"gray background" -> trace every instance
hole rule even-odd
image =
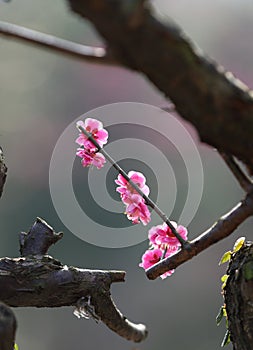
[[[225,267],[218,267],[218,261],[224,251],[230,249],[237,237],[244,235],[252,240],[251,225],[253,220],[248,220],[230,237],[179,268],[174,275],[166,280],[148,281],[142,269],[138,268],[140,257],[147,246],[147,242],[128,248],[110,249],[93,246],[76,237],[62,224],[55,211],[50,197],[48,180],[49,164],[56,141],[68,125],[80,115],[105,104],[123,101],[136,101],[164,107],[167,103],[156,89],[140,75],[120,68],[96,66],[4,39],[0,37],[0,94],[1,116],[0,143],[5,151],[9,172],[4,194],[0,202],[1,228],[0,255],[13,257],[18,255],[17,232],[28,230],[37,216],[43,217],[58,231],[65,231],[64,239],[51,249],[51,254],[66,264],[83,267],[127,270],[126,283],[113,286],[112,294],[121,311],[132,320],[147,324],[150,334],[146,341],[137,346],[120,338],[101,324],[97,325],[94,321],[79,320],[72,316],[72,308],[52,309],[17,309],[18,327],[17,342],[21,349],[108,349],[148,350],[169,348],[174,349],[218,349],[225,331],[224,324],[217,328],[214,320],[222,300],[220,293],[220,279]],[[251,43],[253,27],[253,6],[251,1],[191,1],[190,9],[188,0],[160,1],[153,2],[161,14],[174,18],[205,52],[232,71],[246,83],[252,86],[253,76],[252,64],[253,50]],[[0,3],[0,19],[87,44],[100,44],[101,40],[90,25],[69,12],[65,1],[13,1],[9,3]],[[215,151],[204,145],[198,145],[203,161],[205,180],[203,196],[199,209],[193,221],[189,226],[190,238],[194,237],[212,224],[220,216],[236,204],[243,194],[232,176]],[[76,163],[76,188],[82,188],[81,174]],[[194,129],[187,125],[194,136]],[[92,231],[92,226],[84,229]]]

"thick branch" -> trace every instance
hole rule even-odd
[[[229,275],[224,290],[224,295],[231,341],[232,341],[234,350],[253,350],[253,243],[248,243],[233,256],[228,269],[227,274]]]
[[[51,307],[70,306],[83,307],[86,315],[102,321],[111,329],[124,338],[137,342],[142,341],[147,335],[146,327],[141,324],[134,324],[127,320],[120,312],[112,301],[110,293],[110,287],[113,282],[124,282],[125,272],[121,271],[108,271],[81,269],[70,266],[67,266],[47,255],[41,255],[46,252],[50,245],[56,242],[63,235],[56,235],[52,228],[41,219],[37,220],[27,235],[22,234],[21,247],[23,257],[11,259],[7,258],[0,259],[0,300],[13,307]],[[31,241],[34,245],[33,249]]]
[[[43,47],[56,52],[65,54],[75,58],[82,59],[94,63],[111,64],[116,65],[117,63],[110,52],[104,48],[100,47],[93,47],[80,44],[76,43],[43,33],[20,26],[5,22],[0,21],[0,34],[9,38],[10,38],[30,43],[40,47]]]
[[[0,197],[2,196],[4,184],[5,184],[7,173],[7,168],[4,162],[4,158],[1,146],[0,149]]]
[[[174,23],[163,24],[157,20],[146,6],[147,2],[142,0],[137,0],[129,2],[124,0],[68,0],[73,11],[90,20],[112,49],[115,56],[121,63],[130,68],[144,73],[162,92],[172,100],[181,116],[195,125],[203,141],[221,150],[234,155],[248,165],[253,173],[253,152],[249,152],[253,147],[253,94],[247,87],[222,68],[202,54],[189,40]]]
[[[212,245],[216,243],[230,235],[238,226],[250,216],[253,215],[253,193],[251,193],[246,196],[246,198],[235,207],[228,213],[219,219],[212,227],[189,243],[189,249],[183,249],[174,255],[163,260],[153,266],[146,271],[147,277],[150,279],[154,279],[158,277],[164,273],[169,270],[174,269],[189,260],[203,251]]]

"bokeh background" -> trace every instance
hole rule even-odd
[[[136,345],[121,338],[101,324],[97,325],[93,320],[78,320],[72,313],[72,308],[50,309],[38,309],[28,308],[15,310],[18,320],[17,342],[21,350],[68,349],[97,349],[146,350],[171,348],[179,350],[188,349],[218,350],[226,329],[224,325],[216,326],[215,317],[222,302],[220,291],[220,279],[226,267],[219,267],[218,262],[224,251],[231,249],[235,240],[243,235],[252,240],[252,220],[248,220],[231,236],[179,268],[173,276],[166,280],[148,281],[142,269],[138,268],[140,258],[147,245],[147,241],[129,248],[113,249],[94,246],[79,239],[63,225],[53,206],[49,190],[49,164],[54,147],[61,134],[70,123],[80,115],[105,104],[128,101],[147,103],[161,107],[168,105],[162,94],[142,76],[124,69],[93,65],[0,37],[0,96],[1,116],[0,143],[4,150],[9,171],[4,194],[0,202],[1,228],[0,255],[14,257],[18,255],[18,232],[28,230],[37,216],[44,218],[58,231],[64,231],[64,238],[49,252],[66,264],[89,268],[122,269],[127,272],[126,282],[112,287],[113,297],[121,311],[131,320],[148,324],[149,336],[145,342]],[[208,1],[192,0],[190,6],[187,0],[176,0],[166,1],[158,0],[152,2],[161,17],[172,17],[205,52],[249,85],[253,86],[253,48],[251,44],[253,29],[253,3],[249,0],[222,0]],[[65,1],[12,0],[8,3],[0,2],[0,19],[85,44],[98,45],[102,42],[91,25],[70,12]],[[207,228],[241,199],[243,193],[214,149],[199,143],[204,172],[204,191],[198,212],[189,226],[190,239]],[[83,179],[77,173],[75,187],[81,191]],[[185,123],[190,132],[197,139],[194,129]],[[170,147],[165,156],[170,157]],[[92,226],[83,228],[92,230]]]

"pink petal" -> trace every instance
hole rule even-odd
[[[87,139],[87,137],[86,137],[83,133],[79,134],[78,138],[74,141],[80,145],[80,146],[85,144],[85,142]]]
[[[85,130],[85,125],[83,121],[81,120],[77,122],[76,125],[79,126],[83,127]]]
[[[172,270],[170,270],[166,272],[160,276],[162,280],[163,279],[164,279],[172,275],[175,271],[174,269]]]
[[[92,164],[95,166],[99,169],[103,167],[105,163],[105,157],[100,153],[96,153],[95,157],[93,159]]]
[[[99,130],[103,128],[103,124],[99,121],[96,119],[90,118],[86,118],[85,121],[84,126],[85,124],[85,130],[88,126],[91,130],[91,132],[95,129]]]
[[[108,136],[108,132],[104,129],[99,130],[96,134],[96,137],[98,140],[99,141],[103,143],[103,144],[107,143]]]

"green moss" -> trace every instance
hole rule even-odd
[[[253,261],[250,261],[246,263],[243,268],[243,275],[245,279],[245,280],[249,280],[253,279]]]

